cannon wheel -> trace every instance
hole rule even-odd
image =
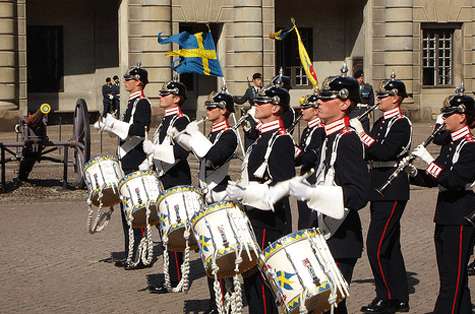
[[[73,139],[75,143],[74,156],[74,170],[76,174],[76,184],[79,188],[84,186],[84,180],[83,176],[84,172],[84,164],[89,161],[91,152],[90,148],[91,142],[90,134],[89,115],[86,101],[82,98],[77,100],[75,109],[74,113],[73,128]]]

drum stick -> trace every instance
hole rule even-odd
[[[154,154],[148,154],[147,157],[149,169],[151,169],[153,164],[153,157],[152,155]],[[145,131],[144,138],[146,142],[148,139],[148,126],[146,126],[144,127]]]

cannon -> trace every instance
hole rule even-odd
[[[17,134],[17,139],[16,143],[0,143],[0,189],[5,192],[6,186],[6,164],[10,162],[21,161],[23,157],[23,150],[26,146],[38,148],[38,155],[35,161],[47,160],[56,163],[63,163],[63,186],[68,187],[68,181],[69,150],[73,149],[73,155],[72,160],[75,177],[75,185],[79,187],[84,187],[84,182],[83,173],[84,165],[90,158],[91,149],[90,151],[91,140],[90,133],[89,114],[87,104],[84,99],[77,99],[73,116],[73,134],[69,140],[55,142],[50,140],[47,134],[47,125],[42,123],[49,113],[51,108],[48,104],[43,104],[36,112],[21,119],[15,127],[15,131]],[[62,149],[62,158],[53,157],[49,154]]]

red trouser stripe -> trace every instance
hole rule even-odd
[[[387,291],[387,296],[388,300],[391,300],[392,298],[391,290],[390,289],[385,276],[381,261],[381,250],[383,241],[388,228],[391,220],[393,216],[397,205],[397,201],[394,201],[393,205],[391,209],[390,215],[387,220],[385,224],[384,228],[379,241],[377,251],[377,257],[378,265],[381,275],[384,284]]]
[[[459,230],[459,250],[457,268],[457,276],[456,287],[452,306],[451,313],[454,314],[455,312],[457,300],[457,296],[459,291],[459,286],[461,274],[462,263],[462,259],[463,239],[463,225],[460,225]]]
[[[180,267],[177,254],[176,252],[173,252],[175,259],[175,264],[177,276],[177,280],[179,281],[181,280],[181,276]]]
[[[263,310],[263,314],[267,314],[267,302],[265,292],[265,287],[264,282],[262,277],[261,279],[262,283],[261,286],[261,290],[263,301],[263,305],[264,309]],[[266,229],[264,228],[262,232],[262,237],[261,248],[263,249],[265,248],[266,236]]]

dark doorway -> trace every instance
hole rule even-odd
[[[64,72],[63,43],[63,26],[28,26],[27,37],[27,53],[28,75],[28,91],[39,93],[56,93],[63,90],[62,79]]]

